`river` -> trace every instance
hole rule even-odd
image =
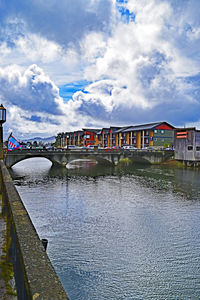
[[[68,168],[52,168],[50,162],[45,159],[34,158],[18,163],[10,170],[18,191],[40,237],[48,239],[47,253],[65,289],[70,300],[124,300],[147,299],[200,299],[200,171],[170,167],[136,165],[119,167],[104,167],[89,161],[75,163]]]

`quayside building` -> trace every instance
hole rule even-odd
[[[199,166],[200,158],[200,130],[198,130],[194,127],[195,128],[176,128],[174,138],[175,159],[181,161],[187,162],[193,164],[197,161]]]
[[[163,147],[172,147],[174,140],[174,132],[175,128],[170,124],[164,121],[163,122],[159,122],[119,127],[112,126],[108,128],[84,128],[80,130],[72,132],[67,132],[59,133],[56,138],[56,142],[60,147],[64,147],[69,145],[82,146],[86,146],[91,145],[103,147],[121,147],[125,145],[132,145],[139,149],[147,147],[152,147],[156,148]]]

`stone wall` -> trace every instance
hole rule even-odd
[[[68,299],[56,273],[47,255],[36,231],[27,212],[15,187],[8,171],[2,160],[0,163],[0,167],[1,187],[3,199],[3,209],[4,213],[7,217],[7,227],[10,249],[10,256],[13,262],[18,299],[23,300],[27,300],[31,299],[38,300],[47,300]]]

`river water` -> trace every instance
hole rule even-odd
[[[112,300],[159,299],[200,299],[200,171],[157,166],[144,166],[104,167],[89,161],[77,162],[68,168],[52,168],[49,161],[37,158],[21,162],[12,168],[11,174],[40,238],[47,238],[49,242],[47,250],[48,255],[65,289],[70,300]]]

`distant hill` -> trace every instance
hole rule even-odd
[[[42,142],[43,144],[54,143],[56,139],[55,140],[55,136],[51,136],[51,137],[44,138],[38,137],[27,139],[22,140],[22,142],[32,142],[36,141],[37,143]]]

